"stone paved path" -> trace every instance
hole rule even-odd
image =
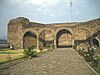
[[[0,75],[96,75],[92,69],[89,69],[91,68],[87,66],[86,63],[83,62],[83,61],[77,54],[73,49],[59,49],[43,54],[39,57],[31,59],[29,59],[25,61],[10,67],[1,71],[0,72],[1,72]]]

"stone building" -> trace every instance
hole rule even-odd
[[[81,22],[67,23],[62,23],[48,24],[44,24],[32,22],[29,21],[29,19],[22,17],[18,17],[18,18],[10,20],[8,24],[8,43],[10,43],[10,46],[14,46],[15,49],[22,48],[28,46],[29,46],[29,47],[34,45],[37,49],[41,48],[42,47],[46,47],[52,44],[56,45],[55,46],[55,48],[68,47],[78,46],[84,43],[86,43],[91,46],[95,46],[95,45],[99,47],[100,45],[100,18],[98,19],[93,20],[85,22]]]

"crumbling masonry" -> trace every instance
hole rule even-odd
[[[10,20],[8,24],[8,41],[10,45],[10,46],[14,46],[15,49],[22,48],[28,46],[29,46],[29,47],[34,45],[37,49],[44,47],[50,46],[50,45],[54,44],[55,46],[55,48],[68,47],[78,46],[82,44],[82,43],[86,43],[90,46],[95,46],[95,45],[99,47],[100,45],[100,18],[98,19],[93,20],[85,22],[80,22],[68,23],[64,23],[48,24],[44,24],[32,22],[29,21],[29,19],[22,17],[18,17],[18,18]]]

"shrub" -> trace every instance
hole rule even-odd
[[[51,51],[52,50],[50,45],[49,47],[48,45],[48,51]]]
[[[90,61],[89,62],[93,61],[93,57],[95,52],[93,48],[91,49],[92,48],[88,49],[87,53],[86,51],[84,55],[86,61]]]
[[[94,57],[92,63],[92,64],[94,67],[98,65],[100,62],[100,58],[96,57]]]
[[[86,61],[91,62],[92,60],[92,59],[89,53],[87,51],[84,55]]]
[[[79,54],[83,56],[85,52],[84,53],[84,49],[80,49],[78,50]]]
[[[35,57],[37,56],[36,51],[35,52],[33,47],[27,47],[24,49],[24,53],[26,57],[32,57],[30,58]]]
[[[55,49],[55,45],[53,44],[52,44],[48,46],[48,51],[52,51],[51,50]]]
[[[52,49],[55,49],[55,45],[53,44],[51,45]]]
[[[40,48],[41,54],[43,52],[43,48],[41,46]]]

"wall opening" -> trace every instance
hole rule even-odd
[[[72,36],[71,32],[65,29],[63,29],[59,31],[56,36],[56,40],[57,48],[61,48],[72,47]]]
[[[37,42],[37,38],[36,34],[29,31],[25,33],[23,37],[23,47],[25,48],[26,47],[30,47],[35,46],[36,49]]]
[[[93,46],[99,47],[99,41],[95,38],[93,38],[92,43],[93,41]]]

